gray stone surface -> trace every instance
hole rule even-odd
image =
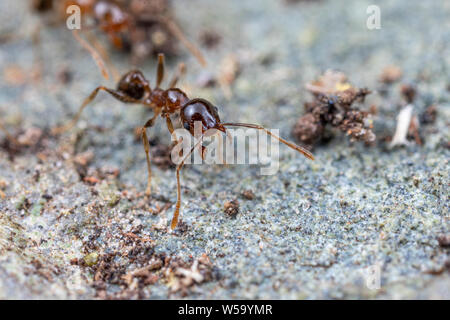
[[[185,260],[207,254],[219,276],[190,288],[186,297],[198,299],[213,298],[299,299],[334,298],[450,298],[449,249],[439,246],[437,237],[450,232],[448,211],[449,151],[449,115],[450,3],[443,1],[377,1],[382,13],[382,29],[371,31],[366,28],[366,7],[374,1],[321,1],[287,5],[282,1],[218,1],[197,0],[180,2],[176,14],[188,37],[197,41],[202,30],[212,29],[220,33],[223,39],[214,50],[203,49],[208,61],[206,71],[181,48],[181,57],[167,61],[171,72],[179,61],[187,62],[188,72],[181,85],[193,97],[204,97],[219,106],[222,120],[260,123],[271,128],[280,128],[282,135],[288,137],[292,126],[303,111],[303,103],[311,98],[303,86],[330,67],[344,71],[352,83],[375,90],[364,106],[377,105],[378,112],[374,119],[374,130],[379,140],[373,148],[349,141],[339,133],[330,142],[315,149],[316,161],[312,162],[281,146],[280,172],[273,176],[260,176],[257,166],[188,166],[182,173],[184,232],[170,233],[167,227],[173,212],[173,207],[154,215],[148,211],[176,200],[175,172],[154,167],[154,199],[143,197],[146,179],[145,154],[132,132],[152,114],[138,106],[126,106],[102,94],[92,108],[88,108],[77,128],[57,139],[45,133],[39,148],[25,148],[11,160],[3,148],[0,154],[0,178],[6,198],[0,200],[0,298],[71,298],[90,299],[96,296],[92,272],[87,268],[69,264],[71,259],[85,256],[85,241],[94,235],[96,226],[101,229],[101,236],[95,240],[101,254],[124,246],[118,231],[128,232],[141,224],[141,236],[153,239],[156,251]],[[30,13],[24,1],[5,0],[0,3],[0,34],[13,32],[15,38],[0,44],[0,116],[11,131],[16,133],[32,126],[47,129],[69,119],[85,96],[98,84],[115,85],[102,79],[88,54],[82,50],[65,29],[46,26],[39,17]],[[382,138],[393,134],[401,101],[399,83],[413,83],[417,86],[416,113],[420,115],[431,102],[437,105],[438,115],[435,123],[420,128],[425,143],[389,150]],[[220,87],[202,88],[198,85],[200,76],[206,72],[218,74],[221,60],[234,53],[241,64],[241,73],[231,87],[233,96],[228,100]],[[106,179],[92,186],[80,180],[73,158],[82,152],[93,152],[94,156],[87,168],[103,171],[120,170],[120,176]],[[144,288],[145,298],[160,299],[181,297],[180,292],[170,293],[170,284],[161,277],[159,281]],[[384,88],[378,81],[382,68],[397,64],[404,73],[400,82]],[[380,289],[367,286],[365,272],[374,265],[380,268]],[[239,198],[240,211],[234,219],[223,213],[224,201]],[[169,145],[169,134],[161,122],[151,130],[151,137]],[[127,71],[130,67],[128,58],[117,52],[110,57],[119,71]],[[31,77],[35,57],[42,58],[42,81]],[[56,75],[65,67],[73,74],[73,80],[65,86]],[[142,68],[153,82],[155,60],[149,59]],[[247,201],[239,195],[246,189],[253,190],[257,198]],[[40,26],[40,45],[32,46],[31,35]],[[11,80],[11,68],[14,64],[25,77]],[[120,290],[115,284],[108,284],[108,292]],[[131,271],[139,266],[124,266]]]

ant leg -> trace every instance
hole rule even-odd
[[[181,192],[180,175],[180,171],[184,164],[186,160],[203,141],[203,135],[202,135],[199,140],[190,151],[183,159],[180,164],[179,163],[176,170],[177,184],[177,199],[175,211],[171,223],[171,228],[173,231],[176,227],[178,223],[180,210],[181,202]]]
[[[153,126],[155,120],[158,116],[160,114],[160,110],[157,110],[152,118],[148,120],[144,126],[142,127],[141,136],[144,148],[146,154],[146,158],[148,174],[148,178],[146,191],[146,195],[150,197],[151,191],[151,179],[152,173],[151,169],[150,156],[150,146],[147,134],[147,128],[149,128]]]
[[[186,38],[183,33],[179,27],[174,21],[169,18],[161,16],[154,16],[155,20],[159,20],[161,23],[165,24],[171,33],[194,55],[202,66],[205,67],[207,63],[205,59],[199,49]]]
[[[254,124],[238,123],[222,123],[223,126],[232,126],[241,127],[252,128],[265,131],[267,134],[273,137],[279,141],[285,144],[291,148],[301,153],[306,157],[312,160],[314,160],[314,156],[305,148],[297,145],[282,138],[274,134],[265,128],[259,125]]]
[[[174,74],[169,84],[169,87],[167,88],[174,88],[176,85],[180,77],[181,77],[185,74],[186,70],[186,67],[184,63],[180,63],[178,66],[177,70]]]
[[[165,59],[164,54],[160,54],[162,53],[158,54],[158,59],[157,72],[156,87],[159,88],[163,80],[165,72]]]
[[[73,34],[74,38],[80,43],[82,47],[86,49],[91,55],[95,62],[99,68],[104,78],[107,80],[109,79],[109,74],[103,60],[97,51],[85,40],[80,37],[77,30],[73,30],[72,34]]]
[[[51,131],[55,134],[60,134],[72,128],[76,124],[80,117],[85,107],[96,98],[97,94],[101,90],[105,91],[112,95],[113,97],[123,102],[128,103],[137,103],[141,102],[126,96],[119,91],[113,90],[103,86],[99,86],[86,98],[71,122],[63,126],[55,128]]]
[[[168,114],[166,117],[166,122],[168,129],[171,135],[172,133],[173,135],[174,129],[173,124]]]
[[[90,42],[97,51],[104,61],[106,66],[110,69],[112,74],[115,81],[116,82],[118,82],[120,78],[120,75],[118,71],[114,66],[112,63],[106,50],[104,47],[93,34],[87,31],[85,31],[86,36]]]

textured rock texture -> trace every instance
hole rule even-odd
[[[64,27],[51,26],[29,10],[27,2],[6,0],[0,2],[0,117],[10,132],[32,146],[13,149],[1,132],[0,187],[5,196],[0,201],[0,299],[73,298],[82,299],[101,298],[257,298],[293,299],[338,298],[450,298],[449,255],[448,241],[449,229],[449,122],[450,3],[443,1],[376,1],[381,10],[381,30],[366,29],[366,8],[372,1],[286,1],[216,1],[213,7],[209,0],[179,1],[174,13],[187,36],[198,44],[202,38],[211,48],[201,47],[209,63],[205,70],[180,46],[180,56],[167,61],[170,73],[180,60],[187,63],[188,71],[180,85],[193,97],[204,97],[219,106],[222,120],[252,122],[278,129],[287,138],[310,96],[304,86],[329,68],[344,71],[352,83],[372,90],[363,107],[377,106],[372,119],[377,142],[369,147],[360,142],[351,143],[342,133],[333,133],[328,141],[316,146],[314,163],[280,145],[280,170],[276,176],[259,176],[259,166],[231,165],[227,166],[188,165],[182,173],[183,221],[177,232],[170,233],[168,227],[176,198],[175,171],[163,165],[154,167],[152,198],[144,196],[146,180],[145,155],[134,132],[152,113],[138,106],[126,106],[103,94],[85,113],[76,128],[60,137],[50,136],[50,128],[69,119],[84,98],[99,84],[115,85],[103,79],[87,53],[83,51]],[[424,144],[388,149],[388,141],[395,131],[397,114],[405,102],[401,94],[401,84],[414,84],[417,93],[413,103],[415,114],[419,116],[433,103],[437,111],[435,123],[420,125],[419,132]],[[161,120],[149,133],[155,149],[171,144],[168,133]],[[379,82],[383,69],[393,65],[401,69],[401,78],[389,85]],[[120,73],[130,69],[129,57],[115,51],[110,58]],[[147,59],[141,68],[154,84],[155,59]],[[238,199],[239,211],[234,215],[225,214],[224,203]],[[39,41],[31,41],[39,28]]]

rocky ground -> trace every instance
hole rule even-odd
[[[372,111],[373,130],[378,140],[371,146],[351,141],[339,131],[314,148],[315,161],[310,161],[280,145],[280,169],[277,175],[261,176],[258,166],[231,165],[225,166],[189,165],[182,171],[182,223],[174,233],[168,228],[176,199],[175,172],[166,158],[170,137],[161,120],[150,132],[154,164],[152,197],[145,197],[146,175],[145,154],[134,132],[152,113],[139,106],[124,105],[103,94],[85,113],[76,128],[61,136],[52,136],[49,129],[68,120],[84,98],[99,84],[115,85],[103,79],[88,53],[84,52],[64,27],[52,26],[30,11],[26,2],[7,0],[0,3],[0,119],[22,145],[14,145],[1,133],[0,180],[0,299],[182,298],[207,299],[253,298],[257,299],[378,298],[411,299],[450,299],[449,252],[449,110],[450,4],[443,1],[376,1],[381,10],[381,30],[368,30],[366,26],[368,1],[284,1],[280,0],[211,2],[206,0],[179,1],[174,13],[187,36],[201,45],[209,65],[205,69],[180,46],[180,56],[168,59],[168,71],[172,72],[180,61],[186,62],[188,71],[180,85],[193,97],[203,97],[218,105],[222,120],[260,123],[270,128],[279,128],[282,135],[291,139],[291,128],[303,112],[303,104],[313,98],[304,87],[329,68],[343,71],[354,85],[372,90],[361,108]],[[403,85],[412,85],[416,92],[413,111],[419,121],[420,145],[412,138],[408,146],[388,148],[395,130],[397,114],[406,103],[401,91]],[[120,73],[130,69],[130,57],[116,52],[111,54],[111,60]],[[155,59],[147,59],[141,67],[154,84]],[[238,199],[239,210],[233,217],[225,212],[224,203]],[[395,66],[392,84],[380,81],[388,66]],[[422,121],[429,106],[435,106],[436,120]]]

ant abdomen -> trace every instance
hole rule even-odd
[[[225,130],[221,123],[217,108],[208,101],[204,99],[198,98],[191,100],[182,106],[180,115],[183,125],[185,129],[190,131],[191,134],[194,134],[194,123],[199,120],[202,124],[202,133],[210,129],[216,129],[225,132]]]

